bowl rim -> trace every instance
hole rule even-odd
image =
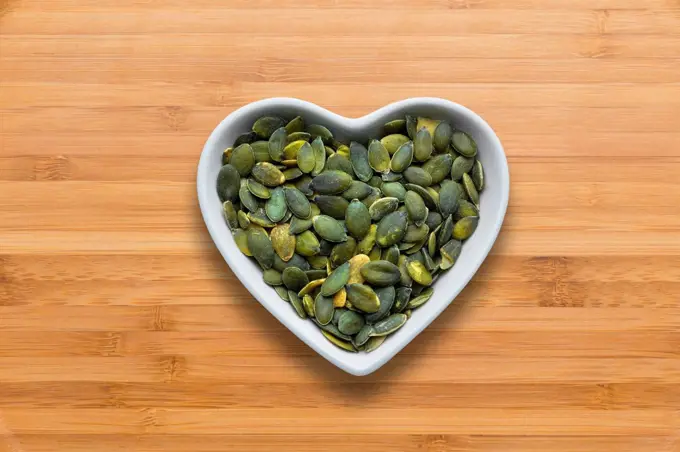
[[[508,206],[510,178],[507,157],[501,142],[494,130],[481,116],[463,105],[439,97],[412,97],[390,103],[363,116],[355,118],[344,117],[311,102],[291,97],[274,97],[258,100],[244,105],[230,112],[213,130],[204,145],[197,168],[197,191],[199,204],[202,216],[213,242],[226,262],[237,277],[255,299],[289,330],[307,345],[336,366],[355,376],[364,376],[376,371],[395,356],[437,318],[455,299],[468,284],[488,255],[496,240],[504,221]],[[319,115],[347,124],[350,129],[372,121],[380,117],[388,117],[391,111],[435,106],[448,110],[453,114],[464,116],[474,124],[492,142],[492,146],[496,151],[494,157],[500,165],[500,177],[499,181],[501,209],[497,212],[492,234],[484,239],[481,257],[469,267],[464,278],[451,293],[447,302],[439,308],[430,310],[425,320],[408,335],[404,337],[394,346],[392,352],[361,363],[352,363],[337,357],[328,350],[338,348],[329,342],[319,343],[304,335],[296,325],[291,324],[279,313],[279,309],[264,301],[256,282],[249,278],[247,272],[233,262],[229,253],[222,244],[223,237],[218,233],[216,224],[208,215],[210,190],[214,190],[214,182],[208,178],[214,151],[221,137],[236,118],[260,111],[265,115],[267,109],[278,108],[282,106],[314,111]]]

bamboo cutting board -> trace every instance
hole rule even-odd
[[[0,9],[0,450],[13,452],[96,451],[345,451],[350,450],[504,452],[677,452],[680,448],[680,2],[676,0],[275,0],[1,0]],[[392,101],[414,96],[437,96],[457,101],[481,113],[497,131],[508,153],[512,180],[508,216],[492,254],[453,306],[383,369],[363,379],[349,376],[325,361],[274,320],[241,286],[210,241],[197,207],[194,172],[206,136],[227,113],[250,101],[273,96],[300,97],[347,116],[360,116]]]

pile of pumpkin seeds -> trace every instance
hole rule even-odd
[[[484,188],[484,169],[477,157],[477,146],[472,137],[445,121],[407,115],[384,124],[383,136],[365,143],[338,141],[329,129],[319,124],[307,124],[299,116],[289,121],[277,116],[261,117],[225,151],[217,180],[217,192],[223,204],[223,212],[236,244],[245,255],[253,257],[262,269],[264,281],[303,318],[311,319],[331,343],[350,352],[376,350],[390,334],[403,327],[413,310],[425,304],[433,294],[432,284],[442,272],[452,268],[461,252],[463,242],[475,232],[479,217],[479,192]]]

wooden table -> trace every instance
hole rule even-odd
[[[380,3],[361,0],[0,0],[0,451],[97,451],[394,451],[677,452],[680,448],[680,2],[675,0],[391,0]],[[509,212],[498,242],[481,270],[451,308],[382,370],[365,378],[350,377],[318,356],[271,317],[241,286],[211,243],[197,207],[195,184],[196,163],[208,134],[225,115],[249,101],[272,96],[298,96],[348,116],[363,115],[388,102],[412,96],[439,96],[460,102],[483,114],[497,131],[508,153],[512,183]]]

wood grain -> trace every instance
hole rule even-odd
[[[0,452],[85,451],[342,451],[363,446],[364,450],[487,452],[674,452],[680,450],[680,6],[679,0],[392,0],[377,3],[359,0],[0,0]],[[509,211],[500,237],[487,261],[453,306],[383,369],[366,378],[352,378],[327,363],[274,320],[241,286],[210,242],[197,207],[194,182],[198,156],[208,134],[227,113],[248,102],[270,96],[302,97],[348,116],[360,116],[388,102],[411,96],[440,96],[463,103],[484,115],[502,139],[509,159],[512,184]]]

